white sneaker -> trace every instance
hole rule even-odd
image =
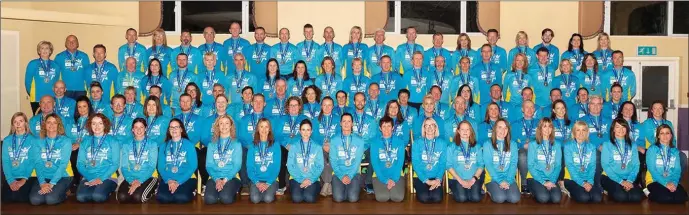
[[[207,185],[203,185],[201,190],[200,194],[202,197],[205,196],[206,186]]]
[[[644,194],[648,197],[650,193],[650,191],[646,188],[643,189]]]
[[[283,196],[286,190],[286,187],[282,187],[284,188],[280,188],[276,191],[276,195],[281,196],[282,194]]]
[[[322,196],[327,197],[328,195],[328,187],[329,183],[324,183],[321,189],[320,194]]]

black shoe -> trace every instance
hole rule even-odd
[[[526,185],[522,185],[522,190],[521,194],[524,195],[529,195],[531,194]]]

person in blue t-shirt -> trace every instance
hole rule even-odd
[[[253,88],[257,87],[258,82],[255,73],[259,74],[256,72],[253,73],[245,69],[245,56],[240,53],[236,53],[233,57],[236,70],[227,71],[227,79],[226,83],[230,86],[226,86],[227,92],[226,92],[230,97],[231,103],[236,103],[241,102],[242,99],[238,96],[235,96],[243,89],[247,87],[251,87],[253,92]]]
[[[144,203],[152,198],[158,185],[159,178],[153,175],[156,169],[158,152],[158,145],[150,140],[146,135],[147,126],[145,118],[135,118],[132,124],[131,137],[124,141],[121,141],[120,156],[121,164],[120,171],[124,179],[118,188],[117,195],[117,199],[119,203]]]
[[[118,71],[115,65],[111,63],[106,60],[106,48],[103,44],[99,44],[94,46],[93,51],[94,58],[94,62],[86,67],[84,77],[84,82],[85,90],[90,90],[89,84],[94,82],[98,82],[102,85],[102,89],[105,96],[105,101],[109,102],[110,97],[112,97],[115,93],[116,88],[116,84],[118,77]],[[62,80],[68,80],[63,75]]]
[[[482,146],[477,142],[475,133],[471,121],[463,120],[457,125],[458,129],[453,134],[452,140],[453,144],[448,145],[446,154],[447,160],[447,169],[451,177],[448,182],[451,190],[453,199],[457,202],[480,202],[483,198],[481,191],[484,179],[484,163]]]
[[[323,34],[324,42],[321,46],[321,52],[317,55],[323,58],[326,57],[330,57],[334,59],[336,68],[333,70],[340,73],[344,65],[344,62],[341,57],[342,50],[343,47],[332,40],[335,38],[335,33],[333,28],[329,26],[324,28]]]
[[[227,54],[227,49],[221,43],[215,42],[215,38],[216,34],[215,29],[209,26],[204,28],[203,33],[204,43],[198,47],[202,54],[211,53],[216,57],[215,71],[223,71],[226,75],[228,71],[235,71],[233,66],[232,61]]]
[[[532,77],[533,84],[535,97],[535,102],[537,106],[544,106],[550,103],[549,98],[549,94],[551,89],[559,87],[555,85],[554,79],[555,77],[555,68],[548,65],[548,53],[549,53],[547,48],[542,48],[537,51],[537,59],[535,64],[532,64],[529,72]]]

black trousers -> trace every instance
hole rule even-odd
[[[616,202],[640,202],[644,195],[641,188],[635,183],[631,183],[635,186],[627,192],[622,186],[622,185],[612,180],[608,177],[604,175],[605,176],[601,176],[601,181],[603,188],[607,191],[609,196]]]
[[[158,178],[152,177],[147,180],[143,182],[140,186],[136,188],[134,192],[130,195],[128,191],[132,185],[126,180],[121,183],[117,192],[117,196],[116,197],[119,203],[123,204],[126,203],[144,203],[152,198],[158,186]]]
[[[685,189],[681,185],[677,185],[675,192],[672,192],[663,185],[656,182],[652,182],[647,187],[650,193],[648,197],[652,201],[660,203],[675,204],[682,204],[687,201],[687,193]]]
[[[32,187],[37,181],[37,177],[31,177],[27,179],[23,186],[18,189],[20,190],[14,191],[11,190],[8,183],[3,174],[2,179],[2,197],[1,199],[3,203],[29,203],[29,195]]]
[[[289,182],[288,183],[289,180],[288,171],[286,166],[288,154],[288,150],[284,147],[281,146],[281,164],[280,171],[278,177],[278,184],[280,189],[285,188]]]

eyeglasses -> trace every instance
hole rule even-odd
[[[169,128],[170,130],[174,130],[181,129],[181,126],[170,126]]]

